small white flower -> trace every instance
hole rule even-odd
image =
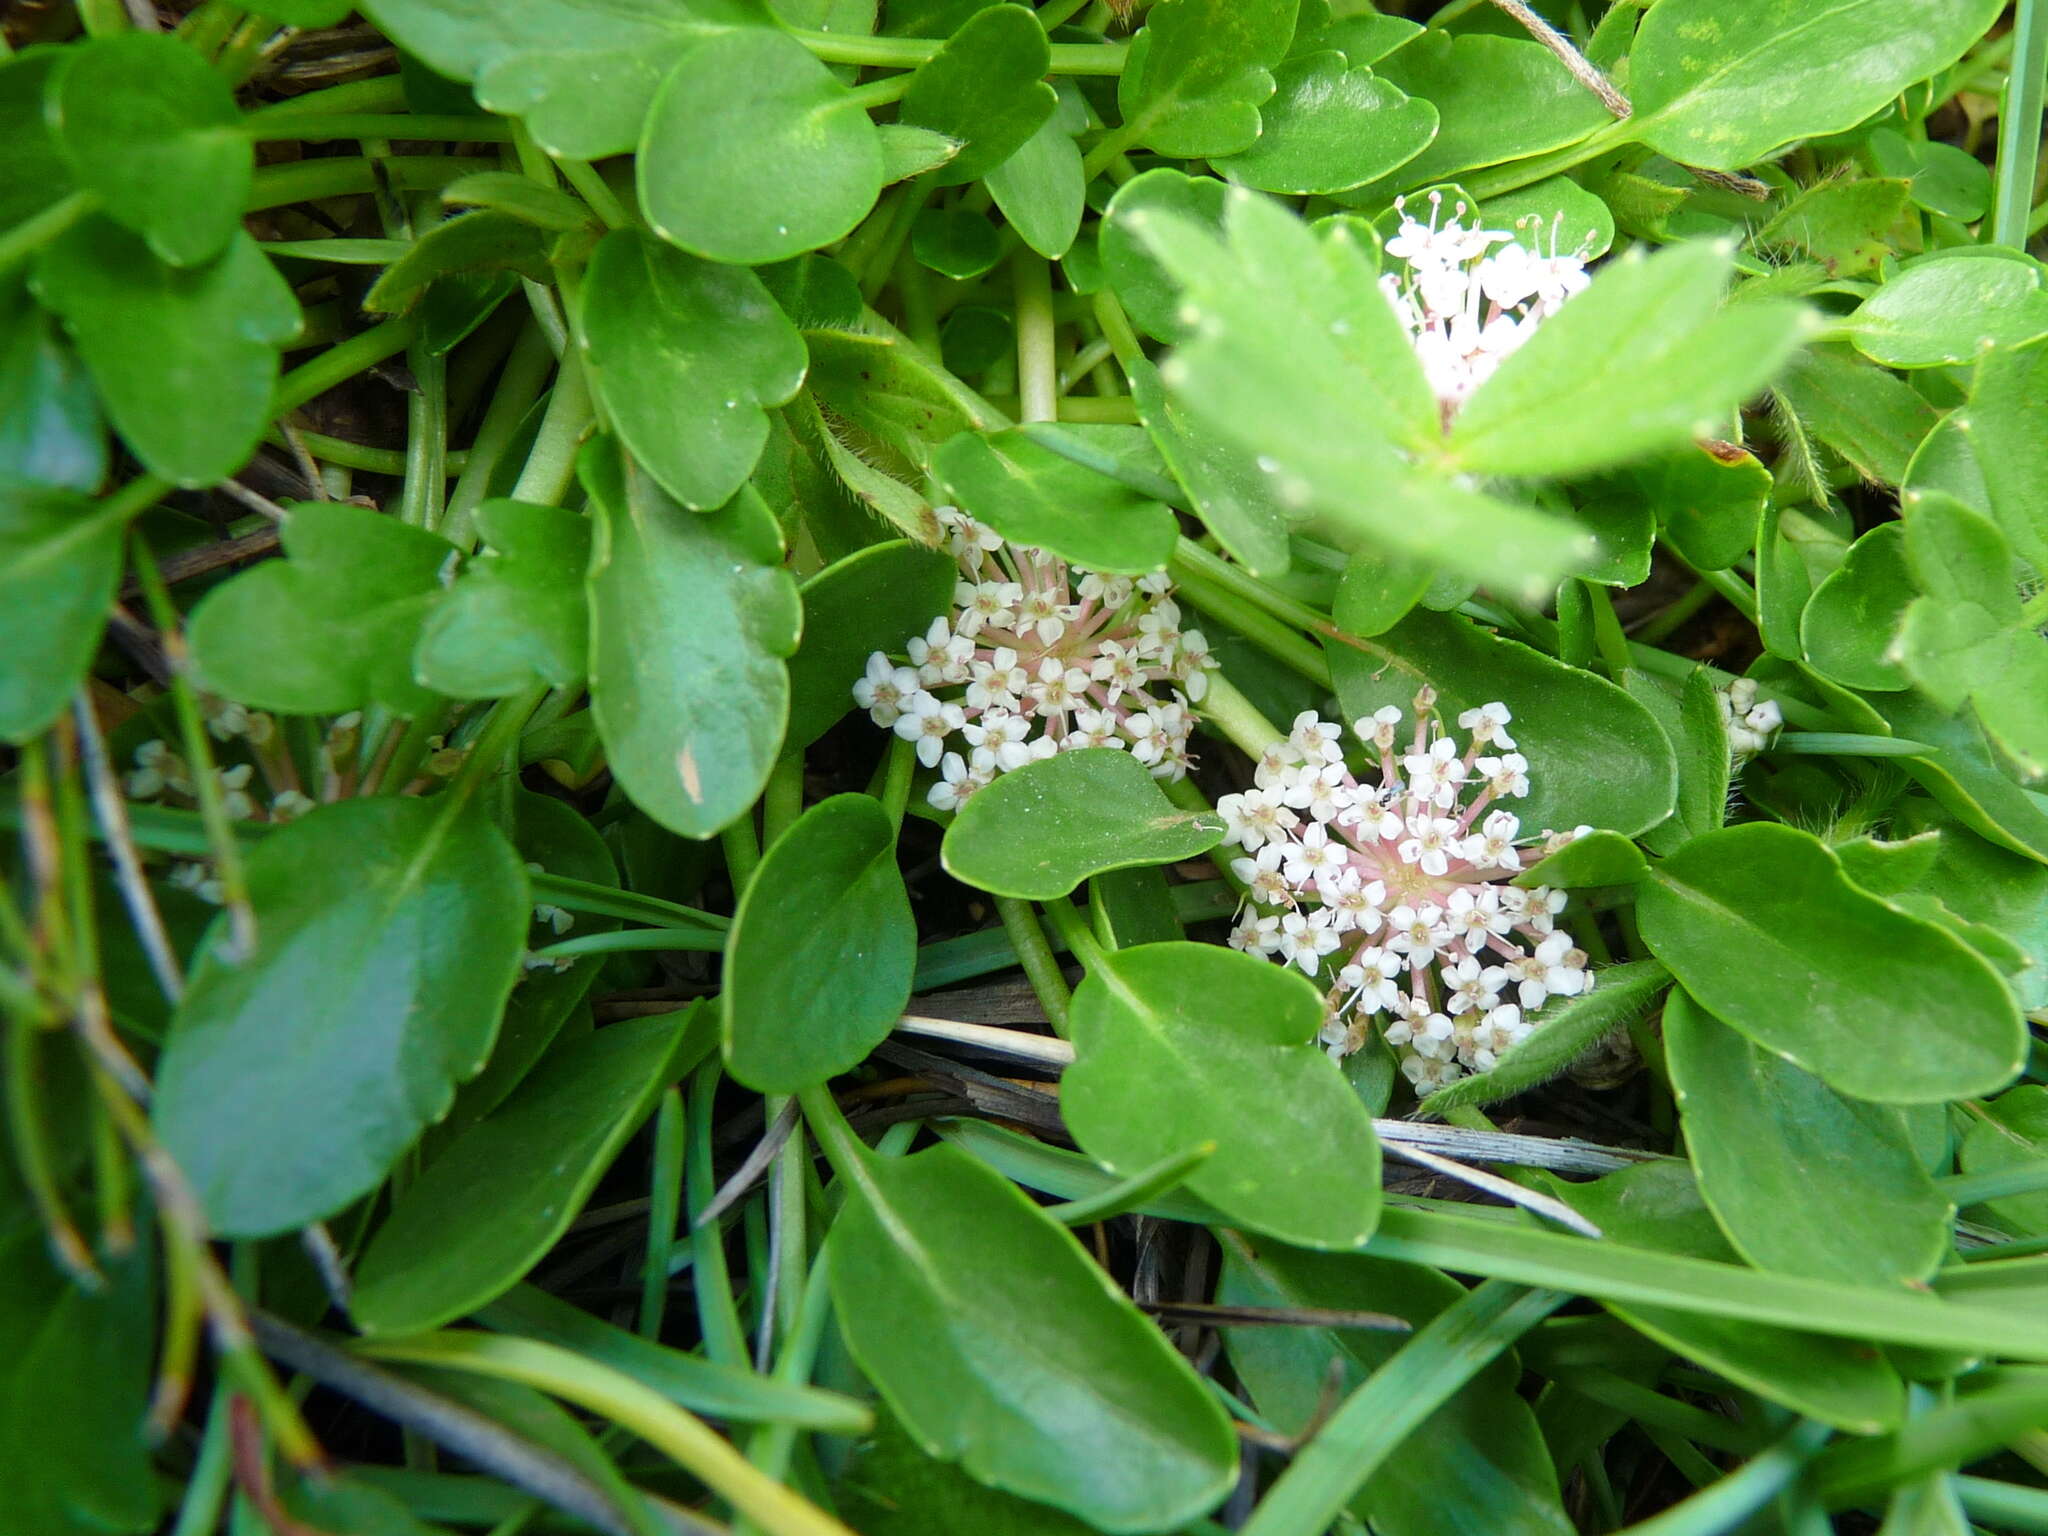
[[[871,719],[878,727],[893,727],[903,711],[903,701],[921,689],[919,675],[914,669],[894,665],[884,653],[876,652],[869,657],[864,676],[854,683],[852,692],[857,704],[868,711]]]

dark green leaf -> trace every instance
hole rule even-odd
[[[2013,999],[1994,971],[1959,939],[1865,894],[1850,882],[1834,855],[1812,835],[1781,825],[1757,822],[1696,837],[1657,867],[1638,895],[1637,918],[1645,942],[1696,999],[1718,1018],[1844,1093],[1882,1103],[1926,1103],[1991,1091],[2012,1079],[2024,1056],[2024,1033]]]
[[[900,122],[944,134],[962,144],[960,151],[932,179],[938,185],[959,185],[978,179],[1007,159],[1049,120],[1057,103],[1056,92],[1044,79],[1050,60],[1044,29],[1031,11],[1021,5],[1000,4],[981,9],[952,34],[937,54],[914,71],[900,109]]]
[[[54,322],[18,289],[12,295],[0,290],[0,485],[39,486],[89,493],[97,489],[106,472],[107,450],[97,397],[76,355],[57,337]]]
[[[710,1016],[697,1004],[679,1013],[623,1021],[553,1053],[501,1106],[446,1147],[396,1201],[358,1265],[351,1317],[366,1334],[403,1334],[435,1328],[479,1309],[511,1287],[560,1239],[624,1144],[649,1114],[660,1091],[714,1046]]]
[[[1277,94],[1261,108],[1262,133],[1248,149],[1216,161],[1217,168],[1235,180],[1271,193],[1329,194],[1348,190],[1386,175],[1424,151],[1437,132],[1437,111],[1428,101],[1414,99],[1364,65],[1350,66],[1341,52],[1327,51],[1291,57],[1275,71]]]
[[[1272,70],[1285,56],[1294,25],[1295,0],[1162,0],[1146,13],[1146,26],[1133,40],[1116,95],[1128,135],[1162,154],[1186,158],[1228,155],[1249,148],[1261,131],[1260,107],[1276,90]]]
[[[1082,156],[1073,136],[1086,121],[1086,109],[1070,84],[1056,109],[1019,148],[988,172],[984,180],[999,210],[1025,244],[1040,255],[1053,259],[1065,256],[1074,243],[1085,208]]]
[[[1378,61],[1376,72],[1408,95],[1431,103],[1440,115],[1439,131],[1425,150],[1402,166],[1389,188],[1418,187],[1447,180],[1465,170],[1515,159],[1573,143],[1610,121],[1605,109],[1546,49],[1532,42],[1491,35],[1431,29]],[[1375,208],[1387,201],[1379,194]]]
[[[68,170],[48,125],[45,100],[50,75],[66,53],[55,46],[29,49],[0,62],[0,229],[10,228],[44,209],[72,191]]]
[[[48,123],[78,185],[96,195],[102,209],[143,237],[156,255],[175,266],[188,267],[214,259],[237,233],[253,175],[253,158],[228,81],[191,47],[157,32],[102,36],[68,52],[48,91]]]
[[[1236,1449],[1227,1418],[1188,1367],[1067,1233],[1002,1176],[953,1147],[938,1146],[903,1159],[866,1159],[833,1234],[830,1283],[839,1325],[852,1354],[919,1446],[993,1486],[1068,1510],[1107,1532],[1165,1531],[1195,1518],[1221,1498],[1236,1474]]]
[[[421,1129],[448,1109],[455,1084],[483,1066],[520,963],[528,922],[527,880],[519,859],[504,836],[474,811],[452,815],[433,799],[377,798],[328,804],[270,834],[247,858],[247,877],[257,936],[253,953],[238,955],[225,921],[216,924],[195,967],[159,1066],[154,1119],[166,1148],[189,1176],[215,1231],[227,1236],[266,1236],[325,1217],[374,1188]]]
[[[1668,685],[1646,674],[1632,669],[1622,679],[1630,694],[1649,709],[1671,743],[1678,762],[1678,794],[1673,818],[1643,835],[1643,846],[1659,855],[1667,855],[1690,838],[1719,828],[1726,819],[1731,759],[1720,694],[1705,668],[1690,672],[1681,684]]]
[[[596,536],[590,579],[592,705],[614,774],[631,799],[659,823],[688,837],[709,837],[753,804],[782,742],[788,702],[785,658],[795,650],[801,617],[795,582],[781,566],[781,540],[771,513],[748,487],[717,512],[693,513],[677,505],[611,439],[598,438],[585,448],[579,472],[592,501]]]
[[[780,260],[824,245],[847,233],[871,209],[884,181],[881,142],[861,102],[796,40],[776,31],[750,29],[716,34],[688,51],[657,92],[640,142],[637,169],[640,202],[655,233],[688,251],[715,261],[751,264]]]
[[[1176,405],[1160,383],[1157,369],[1148,361],[1134,359],[1129,374],[1131,389],[1141,418],[1163,460],[1187,492],[1194,509],[1229,554],[1256,576],[1269,577],[1284,573],[1291,561],[1288,539],[1290,513],[1280,504],[1271,476],[1259,468],[1256,455],[1239,444],[1201,429]]]
[[[1981,1115],[1972,1119],[1958,1149],[1959,1168],[1966,1173],[1980,1173],[2019,1165],[2038,1164],[2048,1157],[2048,1089],[2036,1084],[2023,1084],[1981,1105]],[[2048,1229],[2048,1194],[2033,1192],[1985,1201],[1984,1208],[2006,1229],[2024,1235],[2037,1235]]]
[[[475,523],[486,548],[469,562],[424,623],[414,655],[416,674],[422,685],[455,698],[491,698],[512,694],[540,682],[567,689],[581,681],[588,651],[588,614],[583,582],[590,560],[590,527],[583,515],[507,499],[490,499],[478,506]]]
[[[1325,1018],[1322,998],[1308,981],[1255,956],[1205,944],[1161,943],[1118,951],[1094,966],[1074,996],[1071,1025],[1077,1056],[1062,1078],[1061,1112],[1079,1145],[1112,1172],[1128,1176],[1192,1146],[1212,1142],[1218,1151],[1189,1174],[1185,1185],[1236,1222],[1291,1242],[1318,1248],[1354,1249],[1371,1234],[1379,1211],[1379,1149],[1368,1112],[1316,1040]]]
[[[1773,484],[1771,472],[1750,453],[1736,445],[1718,442],[1674,449],[1622,468],[1606,483],[1644,500],[1656,513],[1662,538],[1689,563],[1703,570],[1721,570],[1735,564],[1754,544],[1758,521]]]
[[[1345,718],[1357,718],[1390,704],[1407,710],[1421,685],[1435,687],[1446,719],[1493,701],[1505,701],[1514,715],[1512,734],[1529,765],[1530,794],[1512,807],[1529,830],[1590,824],[1633,837],[1669,816],[1677,787],[1674,749],[1647,710],[1619,687],[1491,632],[1458,614],[1417,610],[1360,649],[1336,642],[1325,646]]]
[[[456,274],[511,272],[537,281],[551,274],[548,258],[553,239],[549,232],[512,213],[484,208],[451,216],[422,234],[398,261],[394,262],[363,298],[363,307],[371,312],[396,313],[412,309],[437,279]]]
[[[64,710],[93,656],[121,572],[124,523],[87,498],[60,490],[0,484],[0,740],[21,744],[42,731]]]
[[[1169,801],[1145,767],[1125,752],[1108,747],[1060,752],[1002,775],[963,804],[945,835],[942,858],[949,873],[980,889],[1021,899],[1050,900],[1064,897],[1090,876],[1122,868],[1167,864],[1196,856],[1216,846],[1224,830],[1220,817],[1181,811]]]
[[[627,448],[669,494],[691,509],[717,508],[729,500],[750,475],[769,433],[764,408],[784,404],[800,389],[809,362],[802,338],[757,276],[741,267],[703,261],[631,230],[607,235],[592,257],[582,310],[595,390]]]
[[[1087,570],[1138,576],[1165,568],[1179,533],[1170,508],[1105,475],[1044,447],[1020,427],[993,434],[960,433],[949,440],[934,457],[933,468],[958,506],[1014,544],[1040,547]]]
[[[306,502],[291,509],[280,535],[288,558],[258,565],[214,589],[193,611],[189,632],[195,666],[209,688],[244,705],[295,713],[337,713],[375,702],[405,716],[431,709],[437,697],[414,678],[414,651],[429,613],[441,594],[441,575],[456,551],[444,538],[346,502]]]
[[[841,793],[810,808],[768,848],[741,898],[727,946],[722,1004],[724,1055],[733,1078],[764,1093],[790,1093],[817,1085],[856,1066],[890,1031],[910,996],[917,932],[895,853],[895,826],[878,799]]]
[[[991,271],[1004,254],[1003,240],[996,226],[982,215],[962,208],[926,209],[917,219],[912,230],[912,254],[919,263],[949,278],[965,282]]]
[[[1194,178],[1168,166],[1147,171],[1118,188],[1100,223],[1100,253],[1105,276],[1134,325],[1147,335],[1177,343],[1191,334],[1189,324],[1180,316],[1179,284],[1142,236],[1131,215],[1152,210],[1170,213],[1221,234],[1227,186],[1215,178]]]
[[[1855,542],[1841,566],[1817,586],[1803,611],[1799,630],[1805,655],[1816,669],[1847,687],[1885,692],[1906,686],[1907,679],[1890,650],[1914,591],[1906,563],[1903,524],[1881,524]]]
[[[1854,1284],[1910,1284],[1926,1280],[1948,1251],[1954,1208],[1937,1190],[1912,1145],[1899,1109],[1846,1098],[1773,1052],[1765,1051],[1700,1008],[1681,990],[1666,1000],[1664,1037],[1672,1079],[1701,1193],[1733,1245],[1758,1267]]]
[[[802,641],[789,663],[790,702],[786,749],[799,750],[811,744],[853,707],[852,687],[873,652],[899,653],[910,638],[924,634],[932,619],[950,610],[958,568],[948,555],[906,540],[894,540],[856,552],[813,576],[802,586]]]
[[[209,485],[233,473],[250,456],[270,415],[279,346],[297,334],[301,315],[291,291],[251,238],[237,233],[222,256],[205,266],[181,270],[159,261],[139,239],[104,217],[84,220],[44,250],[35,276],[39,297],[63,319],[97,385],[111,421],[148,469],[183,486]]]

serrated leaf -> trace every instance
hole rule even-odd
[[[769,433],[765,409],[788,402],[802,385],[809,361],[801,336],[757,276],[744,268],[705,261],[627,229],[607,235],[592,256],[582,309],[594,388],[625,446],[670,495],[694,510],[717,508],[730,499],[751,473]]]
[[[437,696],[414,678],[413,652],[441,589],[441,574],[456,551],[444,538],[345,502],[308,502],[292,507],[280,533],[286,557],[243,571],[208,594],[193,611],[188,631],[194,664],[209,689],[249,706],[292,713],[336,713],[375,703],[409,717],[433,708]]]
[[[455,1085],[483,1066],[520,964],[530,911],[526,874],[510,843],[474,810],[454,814],[435,800],[389,797],[331,803],[275,831],[248,855],[246,873],[257,938],[253,953],[236,955],[226,921],[216,922],[198,959],[159,1064],[153,1116],[158,1135],[191,1181],[214,1230],[224,1236],[263,1237],[322,1219],[376,1187],[395,1158],[449,1105]]]
[[[675,504],[613,439],[599,437],[585,447],[578,472],[593,504],[594,546],[588,585],[591,617],[590,682],[592,705],[613,773],[635,804],[668,829],[692,837],[709,837],[751,806],[764,785],[783,737],[788,701],[785,660],[796,648],[801,618],[795,583],[783,566],[780,534],[768,509],[748,487],[713,513],[692,512]]]
[[[1006,773],[968,799],[947,829],[941,853],[945,867],[956,878],[995,894],[1033,900],[1063,898],[1088,877],[1118,869],[1172,863],[1207,852],[1222,839],[1221,817],[1180,811],[1168,800],[1148,771],[1125,751],[1105,747],[1065,751]]]
[[[1070,1025],[1077,1057],[1061,1079],[1061,1112],[1079,1145],[1111,1171],[1128,1176],[1194,1145],[1213,1142],[1218,1151],[1189,1174],[1185,1186],[1239,1223],[1302,1246],[1353,1249],[1371,1234],[1379,1211],[1379,1148],[1369,1113],[1316,1039],[1324,1021],[1323,999],[1309,981],[1265,960],[1213,945],[1167,942],[1117,950],[1092,967],[1074,996]]]
[[[1162,0],[1146,13],[1146,26],[1132,42],[1116,95],[1127,132],[1138,142],[1164,155],[1186,158],[1227,155],[1248,148],[1260,135],[1260,107],[1276,90],[1272,69],[1284,59],[1294,26],[1295,0]]]

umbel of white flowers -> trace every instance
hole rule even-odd
[[[1305,711],[1257,763],[1254,788],[1217,802],[1227,827],[1225,843],[1244,850],[1231,866],[1249,892],[1229,942],[1291,964],[1327,986],[1323,1040],[1333,1057],[1356,1051],[1375,1026],[1395,1049],[1407,1079],[1424,1092],[1485,1069],[1536,1027],[1528,1016],[1554,996],[1576,996],[1592,987],[1586,956],[1555,923],[1567,900],[1562,891],[1512,886],[1530,841],[1551,852],[1591,829],[1523,838],[1518,818],[1501,804],[1529,793],[1527,763],[1506,731],[1511,712],[1497,701],[1459,714],[1458,723],[1471,737],[1462,751],[1436,714],[1434,691],[1426,687],[1415,696],[1413,729],[1403,730],[1403,711],[1389,705],[1352,728],[1367,750],[1368,768],[1356,777],[1345,762],[1341,727]]]
[[[1408,214],[1404,200],[1396,199],[1402,218],[1396,234],[1385,243],[1386,253],[1406,264],[1407,272],[1383,274],[1379,282],[1405,329],[1435,393],[1446,425],[1467,398],[1491,377],[1501,361],[1525,342],[1540,323],[1591,282],[1582,253],[1557,251],[1557,221],[1549,229],[1550,254],[1543,256],[1541,221],[1524,220],[1525,245],[1512,233],[1465,225],[1466,204],[1455,203],[1450,219],[1442,220],[1442,193],[1431,192],[1429,220],[1425,225]]]
[[[1202,699],[1213,660],[1201,632],[1185,629],[1163,572],[1135,579],[1087,572],[1037,548],[1012,545],[955,507],[936,508],[959,567],[954,613],[907,642],[908,666],[875,651],[852,693],[874,722],[915,743],[919,762],[940,772],[927,797],[933,806],[951,811],[1003,772],[1063,750],[1098,746],[1127,750],[1156,777],[1179,779],[1189,768],[1190,703]]]

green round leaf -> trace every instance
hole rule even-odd
[[[1204,1141],[1217,1148],[1186,1180],[1187,1187],[1235,1221],[1291,1243],[1320,1248],[1355,1249],[1374,1231],[1380,1207],[1379,1148],[1369,1113],[1316,1038],[1325,1018],[1322,997],[1307,980],[1265,960],[1211,944],[1167,942],[1119,950],[1093,967],[1074,995],[1071,1024],[1077,1059],[1062,1078],[1061,1111],[1078,1144],[1112,1172],[1129,1176]]]
[[[1773,1052],[1761,1049],[1677,992],[1666,1001],[1664,1035],[1672,1079],[1702,1195],[1736,1249],[1760,1268],[1854,1284],[1909,1284],[1926,1280],[1950,1250],[1954,1207],[1939,1193],[1912,1144],[1899,1109],[1846,1098]]]
[[[441,574],[455,552],[445,538],[346,502],[308,502],[292,507],[280,533],[287,559],[262,563],[231,578],[203,598],[192,613],[188,634],[195,666],[207,687],[242,704],[291,713],[336,713],[374,702],[408,717],[432,709],[438,697],[414,679],[414,650],[428,615],[442,594]]]
[[[1173,552],[1179,528],[1170,509],[1108,476],[1041,445],[1022,427],[991,434],[964,432],[952,436],[933,458],[933,471],[960,507],[1014,544],[1041,547],[1074,564],[1103,573],[1140,575],[1163,569]],[[1107,439],[1121,446],[1143,436],[1125,431]],[[1081,436],[1089,435],[1070,427],[1062,430]]]
[[[1615,236],[1615,219],[1606,202],[1567,176],[1555,176],[1527,187],[1489,197],[1482,210],[1485,227],[1511,231],[1519,243],[1541,254],[1578,252],[1588,261],[1607,254]]]
[[[1507,703],[1514,717],[1511,734],[1529,763],[1530,794],[1510,807],[1528,830],[1590,825],[1633,837],[1665,819],[1674,807],[1677,765],[1671,743],[1645,707],[1608,681],[1485,630],[1461,615],[1418,609],[1361,648],[1335,641],[1325,646],[1345,718],[1354,720],[1388,704],[1408,710],[1420,685],[1434,686],[1445,718],[1496,700]]]
[[[52,488],[0,485],[0,741],[21,744],[42,731],[65,709],[92,659],[121,573],[125,523],[85,497]]]
[[[911,239],[912,254],[919,263],[944,276],[961,281],[971,280],[993,269],[1005,251],[999,229],[984,216],[965,209],[926,209],[913,224]]]
[[[272,410],[280,346],[298,333],[300,309],[290,289],[252,239],[237,232],[220,258],[205,266],[181,269],[163,263],[135,236],[103,217],[81,221],[42,252],[34,283],[43,302],[60,316],[98,386],[108,416],[148,469],[183,486],[211,485],[237,471],[253,451]]]
[[[722,997],[724,1056],[733,1078],[764,1093],[790,1093],[820,1084],[858,1064],[889,1033],[910,995],[916,956],[916,928],[895,854],[896,828],[879,801],[862,794],[840,794],[811,807],[765,853],[739,904],[727,946]]]
[[[1818,584],[1801,615],[1800,635],[1806,658],[1817,670],[1844,686],[1862,690],[1891,691],[1906,687],[1908,680],[1891,651],[1904,615],[1917,593],[1906,565],[1903,523],[1882,523],[1856,541],[1839,567]]]
[[[1908,86],[1948,66],[1980,39],[2002,10],[2002,0],[1922,0],[1908,8],[1886,0],[1838,0],[1819,10],[1805,0],[1664,0],[1647,12],[1629,58],[1634,135],[1678,162],[1737,171],[1793,140],[1845,131],[1878,111]]]
[[[485,1306],[512,1286],[562,1237],[618,1153],[650,1112],[661,1091],[713,1045],[708,1016],[695,1003],[683,1011],[613,1024],[551,1055],[498,1109],[451,1142],[398,1197],[357,1268],[351,1317],[366,1334],[406,1334],[436,1328]]]
[[[322,1219],[373,1189],[422,1129],[448,1109],[456,1082],[475,1075],[489,1054],[507,996],[519,972],[530,910],[522,863],[504,836],[474,811],[454,813],[439,801],[392,797],[328,804],[270,834],[248,857],[246,871],[257,934],[253,953],[237,955],[225,917],[211,929],[159,1062],[154,1118],[161,1141],[189,1177],[215,1232],[232,1237],[265,1237]]]
[[[1065,257],[1074,244],[1085,209],[1085,185],[1082,155],[1073,137],[1087,123],[1086,109],[1070,82],[1057,108],[1022,145],[987,173],[985,181],[998,209],[1028,247],[1051,260]]]
[[[2048,336],[2048,291],[2044,289],[2038,262],[1973,256],[1936,256],[1900,271],[1847,318],[1855,348],[1887,367],[1910,369],[1962,364],[1993,348],[2017,346]]]
[[[588,649],[588,613],[583,581],[589,565],[591,539],[589,521],[578,513],[496,497],[480,504],[475,519],[485,549],[469,561],[423,624],[413,658],[418,680],[426,687],[455,698],[500,698],[541,682],[565,689],[581,682]]]
[[[802,338],[757,276],[741,267],[703,261],[631,230],[607,235],[592,257],[582,308],[594,387],[624,444],[671,495],[691,509],[715,508],[725,503],[750,475],[769,433],[764,408],[788,402],[801,386],[809,361]]]
[[[942,848],[943,865],[954,877],[994,894],[1039,901],[1062,898],[1089,877],[1117,869],[1167,864],[1202,854],[1219,843],[1223,828],[1220,816],[1181,811],[1169,801],[1145,767],[1120,749],[1091,748],[1060,752],[1002,775],[964,803],[946,832]]]
[[[1227,1418],[1184,1361],[1077,1243],[1006,1178],[956,1148],[941,1145],[902,1159],[864,1159],[833,1233],[829,1280],[838,1325],[855,1360],[920,1447],[990,1485],[1073,1512],[1106,1533],[1174,1530],[1212,1508],[1236,1476],[1237,1449]]]
[[[1598,830],[1579,838],[1525,869],[1513,879],[1515,884],[1529,887],[1544,886],[1570,889],[1636,884],[1647,872],[1647,864],[1632,840],[1611,831]]]
[[[861,103],[793,37],[770,30],[743,30],[712,37],[688,51],[655,96],[641,140],[637,168],[640,201],[652,228],[667,241],[711,260],[750,264],[781,260],[824,245],[848,233],[872,207],[884,181],[880,140]]]
[[[1949,932],[1904,913],[1851,884],[1834,854],[1810,834],[1782,825],[1756,822],[1697,837],[1653,869],[1638,895],[1637,917],[1644,941],[1702,1006],[1743,1034],[1850,1096],[1893,1104],[1927,1103],[1990,1092],[2011,1080],[2025,1057],[2025,1030],[2011,994],[1988,964]]]
[[[1172,213],[1221,233],[1228,187],[1216,178],[1192,178],[1180,171],[1163,167],[1143,173],[1120,187],[1101,218],[1100,247],[1105,276],[1133,324],[1146,334],[1167,342],[1185,340],[1189,326],[1179,317],[1181,288],[1131,224],[1131,215],[1142,210]]]
[[[961,143],[961,148],[932,178],[937,185],[958,185],[977,180],[1009,157],[1050,118],[1058,102],[1055,90],[1044,78],[1051,61],[1045,33],[1035,14],[1022,5],[996,4],[977,10],[911,78],[898,115],[902,123],[941,133]]]
[[[1425,150],[1437,132],[1437,109],[1427,101],[1411,98],[1366,67],[1349,67],[1342,52],[1326,51],[1292,57],[1275,72],[1278,93],[1261,108],[1262,133],[1248,149],[1216,161],[1216,168],[1233,179],[1271,193],[1333,195],[1386,175]]]
[[[79,185],[95,194],[108,214],[143,236],[155,254],[174,266],[189,267],[215,258],[238,232],[253,173],[253,157],[228,80],[191,47],[160,33],[138,32],[98,38],[69,52],[51,85],[47,114],[57,143]]]
[[[772,514],[749,488],[715,512],[695,513],[678,506],[612,439],[599,437],[585,448],[578,470],[592,501],[595,544],[588,584],[591,619],[590,681],[592,706],[613,773],[634,803],[663,825],[688,837],[710,837],[753,804],[765,783],[783,737],[789,695],[784,659],[795,649],[801,619],[795,583],[782,565],[781,539]]]
[[[1296,0],[1162,0],[1146,12],[1146,25],[1133,41],[1117,89],[1117,105],[1135,141],[1164,154],[1183,158],[1224,156],[1244,150],[1258,138],[1261,125],[1260,107],[1276,90],[1272,71],[1285,58],[1296,20]]]
[[[1752,454],[1734,445],[1718,443],[1710,447],[1688,444],[1620,468],[1607,482],[1621,496],[1649,506],[1655,511],[1661,537],[1688,562],[1703,570],[1724,570],[1749,553],[1755,542],[1759,520],[1773,488],[1772,472]]]
[[[894,540],[855,552],[812,577],[802,588],[803,628],[801,644],[789,663],[790,705],[785,750],[807,748],[853,707],[852,686],[861,676],[868,657],[877,651],[896,653],[950,608],[959,569],[949,555],[906,540]]]

